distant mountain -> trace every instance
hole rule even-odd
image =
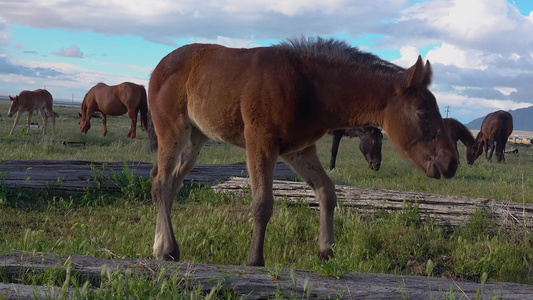
[[[533,106],[531,107],[509,111],[513,118],[513,124],[514,130],[527,131],[533,131]],[[481,126],[483,119],[486,117],[484,116],[476,119],[465,125],[468,129],[479,130]]]

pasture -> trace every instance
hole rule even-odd
[[[321,262],[316,256],[319,213],[303,205],[290,205],[281,201],[275,204],[273,216],[268,226],[265,244],[266,267],[315,270],[334,278],[348,272],[366,272],[447,277],[457,280],[490,281],[505,281],[533,284],[533,240],[530,230],[521,227],[501,228],[491,222],[480,212],[463,226],[452,228],[441,227],[420,221],[415,205],[407,204],[403,213],[391,214],[377,211],[374,218],[366,218],[351,210],[338,208],[335,215],[335,257],[327,263]],[[62,254],[78,254],[106,258],[151,258],[157,210],[151,201],[149,180],[129,178],[130,188],[126,192],[110,195],[88,191],[75,195],[53,195],[46,191],[39,193],[7,189],[0,183],[0,251],[48,252]],[[346,138],[340,144],[336,168],[328,173],[336,184],[407,191],[489,198],[533,204],[533,149],[508,143],[507,148],[518,148],[518,154],[507,154],[505,163],[488,163],[481,156],[471,167],[466,163],[464,145],[458,143],[461,162],[455,178],[436,180],[428,178],[411,163],[401,157],[385,135],[383,142],[383,165],[379,171],[370,170],[358,147],[358,140]],[[136,139],[126,139],[130,123],[128,116],[109,117],[107,121],[108,135],[103,137],[101,119],[91,119],[92,127],[87,134],[80,133],[78,122],[79,107],[53,107],[59,116],[56,120],[57,135],[41,136],[41,130],[27,130],[20,123],[13,135],[8,136],[14,119],[7,117],[9,102],[0,101],[0,146],[1,160],[21,159],[25,160],[44,159],[104,161],[137,161],[154,162],[156,155],[149,152],[147,133],[138,129]],[[177,240],[181,247],[183,260],[203,263],[241,265],[246,263],[251,237],[252,217],[249,211],[251,194],[241,197],[215,194],[207,187],[185,186],[177,197],[172,214]],[[198,164],[224,164],[246,161],[245,150],[224,144],[211,143],[205,146],[198,160]],[[318,154],[325,169],[329,163],[332,137],[326,136],[318,142]],[[19,280],[36,284],[62,279],[38,279],[30,277]],[[62,141],[85,143],[85,147],[65,146]],[[25,121],[26,113],[19,122]]]

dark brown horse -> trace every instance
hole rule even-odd
[[[368,163],[369,168],[376,171],[380,169],[382,162],[382,145],[383,135],[380,129],[374,126],[366,126],[347,129],[340,129],[332,131],[333,137],[331,155],[329,170],[333,170],[335,167],[339,144],[343,136],[358,137],[360,138],[359,149],[364,156]]]
[[[153,125],[158,141],[158,157],[151,174],[152,184],[152,196],[157,208],[157,221],[153,250],[157,259],[178,260],[180,254],[171,222],[171,208],[184,179],[193,167],[203,145],[210,139],[220,140],[245,148],[253,198],[251,207],[254,223],[248,265],[265,265],[263,249],[267,225],[273,211],[273,172],[279,155],[313,189],[320,206],[320,230],[318,240],[318,255],[325,260],[334,254],[330,246],[334,243],[333,218],[336,203],[335,186],[325,171],[317,155],[315,142],[331,130],[372,125],[384,128],[391,140],[428,176],[433,178],[454,177],[458,165],[456,153],[444,127],[436,100],[428,88],[432,75],[430,64],[424,65],[421,57],[407,70],[382,60],[374,55],[362,52],[341,41],[317,38],[307,40],[302,38],[273,46],[247,49],[234,49],[212,44],[190,44],[177,49],[162,59],[151,75],[148,97]]]
[[[496,150],[497,161],[500,162],[505,161],[504,152],[507,141],[513,130],[513,119],[511,114],[503,110],[499,110],[488,114],[483,121],[481,127],[480,131],[477,136],[474,144],[468,150],[467,156],[469,161],[475,161],[483,152],[483,146],[485,149],[485,158],[491,163],[493,151]]]
[[[461,141],[466,147],[468,154],[468,149],[473,145],[475,141],[473,135],[467,127],[457,120],[452,118],[443,118],[444,125],[447,129],[450,138],[454,144],[458,156],[459,158],[459,154],[457,148],[457,141]],[[473,158],[467,155],[467,163],[471,165],[474,163],[474,160],[470,160]]]
[[[84,98],[79,116],[79,122],[81,133],[87,133],[91,126],[90,122],[91,118],[96,111],[101,112],[104,131],[103,136],[107,136],[106,115],[119,116],[127,113],[131,121],[131,126],[127,136],[129,138],[136,138],[136,131],[137,117],[140,110],[141,124],[142,129],[146,131],[147,125],[148,112],[146,91],[144,86],[129,82],[125,82],[115,86],[109,86],[104,83],[99,83],[90,89]]]
[[[33,111],[38,110],[43,120],[43,135],[45,135],[47,131],[48,114],[52,119],[53,131],[54,136],[56,134],[55,125],[55,115],[53,111],[53,99],[51,93],[44,89],[38,89],[33,91],[24,90],[20,94],[13,97],[9,96],[10,100],[10,107],[8,111],[8,117],[12,117],[14,113],[17,113],[13,126],[9,134],[12,135],[19,120],[22,112],[28,111],[27,125],[29,133],[31,122]]]

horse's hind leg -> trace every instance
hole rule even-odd
[[[131,124],[130,129],[127,135],[128,138],[136,138],[136,126],[137,120],[138,110],[128,110],[128,115],[131,121]]]
[[[185,177],[193,167],[203,145],[207,142],[208,138],[199,131],[191,128],[190,124],[184,124],[173,128],[173,133],[165,132],[165,136],[159,135],[159,145],[157,161],[151,172],[152,186],[152,197],[157,209],[157,221],[153,249],[155,258],[169,260],[179,260],[179,247],[176,241],[171,222],[171,212],[173,202],[182,184]]]
[[[313,190],[319,203],[320,211],[320,230],[318,242],[319,252],[318,250],[319,257],[326,260],[334,255],[330,246],[334,243],[333,222],[334,210],[336,203],[335,186],[324,170],[321,163],[318,158],[316,151],[316,146],[312,145],[298,152],[281,156],[293,169]]]
[[[503,139],[501,139],[505,141],[505,142],[497,142],[496,145],[496,151],[497,161],[500,162],[505,161],[505,154],[504,154],[506,141]]]
[[[49,107],[47,107],[48,114],[49,114],[52,121],[53,130],[53,134],[56,135],[55,120],[55,115],[51,106]]]
[[[43,123],[43,135],[46,135],[47,131],[47,122],[48,118],[44,109],[39,109],[39,113],[41,116]]]

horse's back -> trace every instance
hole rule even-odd
[[[20,101],[24,102],[24,106],[32,106],[33,104],[34,109],[38,109],[51,108],[53,104],[53,98],[50,92],[45,89],[39,89],[31,91],[27,90],[23,91],[19,94]]]
[[[300,117],[294,113],[296,103],[283,102],[301,98],[301,84],[294,80],[298,71],[288,62],[290,58],[274,47],[245,49],[227,48],[219,45],[203,44],[190,44],[177,49],[162,59],[151,75],[148,97],[153,118],[174,118],[178,115],[186,115],[197,128],[212,139],[224,141],[244,147],[244,123],[254,126],[263,118],[270,118],[262,130],[267,131],[276,126],[288,126],[278,131],[286,131],[292,117]]]
[[[483,121],[481,130],[487,139],[491,138],[498,138],[505,139],[512,134],[513,128],[513,120],[512,115],[508,112],[501,110],[490,113],[487,115]]]

